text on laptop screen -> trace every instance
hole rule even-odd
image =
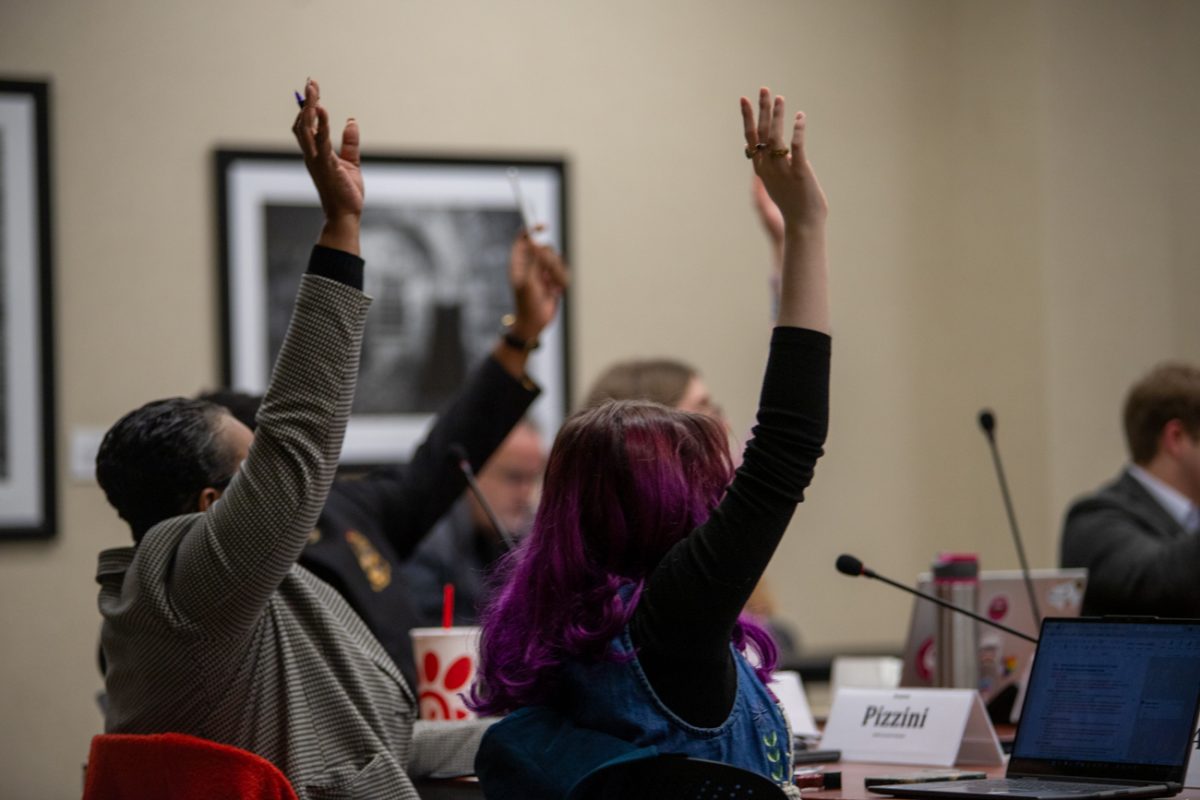
[[[1200,626],[1191,621],[1177,623],[1103,622],[1083,624],[1076,620],[1045,621],[1013,751],[1014,758],[1051,759],[1058,761],[1176,765],[1185,762],[1200,685]]]

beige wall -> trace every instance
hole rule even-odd
[[[787,613],[812,649],[899,645],[910,605],[881,586],[851,583],[831,570],[838,552],[856,552],[885,573],[908,579],[940,548],[978,550],[986,568],[1016,565],[975,412],[993,406],[1032,565],[1054,564],[1060,510],[1069,497],[1114,473],[1122,458],[1116,410],[1126,383],[1159,357],[1199,357],[1200,145],[1192,132],[1200,127],[1200,6],[1183,2],[508,2],[104,2],[0,0],[0,74],[50,77],[53,94],[60,455],[75,426],[104,426],[145,398],[193,391],[218,377],[211,151],[218,144],[289,146],[290,94],[310,74],[321,78],[333,115],[359,117],[368,149],[557,153],[571,160],[574,381],[577,392],[611,359],[636,354],[672,354],[696,362],[739,425],[749,426],[767,333],[766,247],[751,215],[735,100],[764,81],[810,112],[812,155],[830,195],[836,343],[832,432],[815,484],[769,572]],[[0,768],[7,797],[77,797],[80,762],[101,721],[96,709],[94,553],[126,539],[95,485],[71,483],[63,466],[60,533],[53,542],[0,546]]]

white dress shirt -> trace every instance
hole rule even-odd
[[[1129,467],[1130,474],[1141,483],[1160,505],[1189,533],[1196,533],[1200,528],[1200,509],[1184,495],[1140,466],[1134,464]]]

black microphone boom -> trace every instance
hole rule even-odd
[[[1042,618],[1036,596],[1012,503],[1010,494],[995,438],[996,419],[994,413],[987,409],[982,409],[978,416],[979,424],[988,441],[999,483],[1004,504],[1032,611],[1036,628],[1040,628]]]
[[[516,542],[501,521],[479,486],[466,449],[459,443],[450,444],[448,449],[450,454],[456,461],[458,467],[465,477],[469,487],[495,529],[505,543],[506,549],[511,550],[515,548]]]
[[[883,576],[864,566],[860,560],[848,554],[843,554],[837,558],[835,566],[839,572],[854,577],[861,576],[877,580],[948,609],[967,616],[992,627],[1036,644],[1037,639],[970,611],[931,595],[919,591]]]

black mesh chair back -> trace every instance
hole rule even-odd
[[[787,796],[782,789],[766,777],[742,768],[718,762],[679,755],[661,755],[651,758],[613,764],[597,770],[583,780],[571,791],[568,800],[719,800],[777,800]]]

